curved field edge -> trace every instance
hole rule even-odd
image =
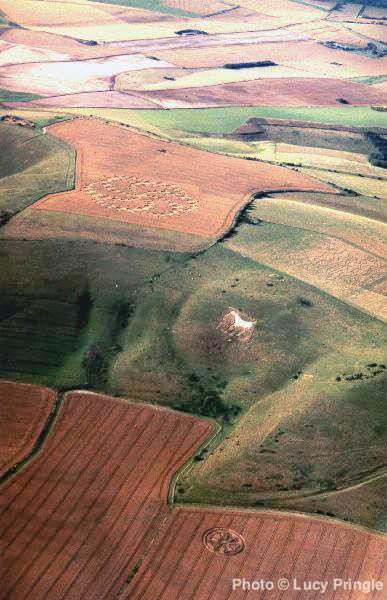
[[[209,421],[173,411],[100,394],[81,391],[73,391],[67,393],[43,450],[29,465],[3,487],[5,502],[2,508],[2,526],[7,532],[10,528],[17,534],[4,545],[4,564],[9,575],[6,582],[7,590],[26,586],[42,588],[45,592],[57,586],[58,573],[65,578],[65,586],[86,589],[89,598],[99,598],[103,588],[114,588],[116,592],[125,579],[133,563],[143,552],[168,511],[167,495],[170,478],[178,466],[187,459],[213,429]],[[103,551],[97,572],[91,567],[95,552],[94,544],[87,547],[86,557],[81,551],[91,536],[96,537],[97,547]],[[26,541],[32,534],[43,552],[50,550],[50,561],[41,560],[43,555],[32,551]],[[69,575],[67,568],[68,551],[77,570]],[[27,529],[24,516],[23,502],[28,503],[29,521]],[[76,525],[69,531],[68,514],[76,516]],[[9,521],[8,514],[15,511],[15,498],[20,495],[14,520]],[[104,533],[107,529],[117,542],[112,545]],[[58,548],[56,541],[61,535],[66,547]],[[35,490],[31,499],[31,481],[39,484]],[[37,535],[49,526],[48,537]],[[95,510],[99,516],[97,528],[94,521]],[[66,545],[75,536],[77,540],[76,544]],[[17,558],[11,549],[16,547],[18,551]],[[93,516],[92,520],[85,518],[85,514]],[[133,546],[133,535],[137,540]]]
[[[6,145],[7,149],[3,156],[2,165],[4,172],[1,178],[0,193],[0,225],[6,223],[13,217],[51,193],[67,191],[75,187],[76,154],[74,148],[65,142],[47,133],[44,126],[39,128],[17,125],[5,125],[0,122],[0,142]],[[28,146],[29,154],[25,154],[19,150],[24,145]],[[34,153],[38,158],[34,160]],[[24,156],[28,156],[27,163]]]
[[[9,462],[0,474],[0,485],[4,483],[32,460],[35,455],[40,451],[54,423],[62,401],[62,397],[55,390],[27,383],[17,383],[1,379],[0,386],[11,384],[13,386],[18,387],[27,394],[29,390],[40,391],[47,395],[47,405],[34,429],[31,433],[33,435],[26,442],[25,447],[19,449],[19,452],[14,456],[11,464]]]

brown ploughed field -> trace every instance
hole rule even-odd
[[[323,598],[339,600],[362,600],[368,597],[377,600],[385,598],[383,591],[368,594],[333,588],[334,578],[350,579],[357,581],[384,580],[384,587],[387,582],[386,572],[387,542],[385,538],[358,528],[323,519],[271,512],[257,513],[251,511],[175,508],[167,521],[159,540],[154,544],[123,597],[132,600],[251,600],[305,599],[321,597],[319,592],[293,590],[293,578],[297,579],[297,585],[310,581],[328,581],[328,586]],[[252,582],[261,580],[274,582],[274,590],[251,590],[239,588],[232,590],[233,578]],[[291,581],[288,591],[281,591],[281,577]]]
[[[2,489],[0,508],[0,524],[2,547],[0,563],[1,597],[13,600],[50,598],[89,599],[115,598],[168,511],[167,496],[170,477],[195,451],[212,430],[211,422],[172,412],[85,392],[74,392],[66,395],[57,421],[40,453],[23,469],[5,483]]]
[[[74,146],[77,157],[75,190],[47,196],[32,206],[34,210],[53,211],[113,220],[147,227],[157,227],[207,237],[219,237],[228,229],[239,209],[244,206],[253,193],[262,191],[289,190],[332,192],[330,186],[296,172],[267,164],[247,161],[213,154],[138,134],[122,127],[109,124],[97,120],[79,119],[49,126],[49,132]]]
[[[57,394],[50,389],[34,385],[15,383],[10,381],[0,380],[0,437],[1,443],[0,466],[0,475],[4,474],[6,471],[29,454],[41,432],[52,409]]]

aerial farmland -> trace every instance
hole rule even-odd
[[[0,0],[0,600],[305,600],[322,597],[337,600],[385,600],[387,592],[387,207],[387,0],[90,0]]]

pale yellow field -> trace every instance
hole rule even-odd
[[[300,167],[300,171],[327,183],[332,183],[342,188],[349,189],[366,196],[374,196],[380,198],[387,199],[387,189],[386,180],[380,180],[367,177],[361,177],[354,175],[350,175],[321,170],[322,169],[305,169]]]
[[[386,177],[385,169],[371,165],[365,155],[338,150],[309,147],[270,141],[248,142],[219,138],[197,137],[183,137],[182,142],[211,151],[224,153],[240,157],[254,157],[260,160],[274,162],[280,164],[286,164],[298,166],[312,167],[319,170],[328,169],[356,175],[362,175],[366,177]],[[332,175],[327,172],[326,177]]]
[[[292,227],[296,227],[332,236],[355,245],[372,254],[381,258],[385,258],[385,249],[387,241],[387,225],[376,220],[318,205],[297,202],[277,195],[273,198],[263,198],[256,202],[254,206],[253,215],[267,221]]]
[[[42,0],[37,1],[33,0],[0,0],[0,8],[10,20],[26,27],[43,29],[47,26],[67,27],[73,25],[77,27],[89,24],[94,26],[99,25],[119,24],[120,21],[100,8],[97,3],[92,4],[86,3],[69,3],[67,6],[60,3]]]
[[[275,0],[275,2],[266,2],[264,3],[260,0],[242,0],[238,3],[242,6],[255,11],[261,12],[264,14],[295,22],[305,22],[316,19],[321,18],[323,15],[322,11],[311,6],[307,6],[304,4],[298,4],[289,0]]]
[[[163,5],[173,8],[177,8],[189,12],[204,16],[214,14],[221,11],[229,10],[236,7],[236,4],[229,2],[225,2],[221,0],[163,0]]]
[[[244,255],[295,277],[355,306],[361,310],[383,319],[385,311],[381,302],[374,301],[372,306],[369,305],[369,294],[362,295],[364,285],[368,287],[386,274],[385,262],[347,243],[329,236],[311,233],[307,238],[308,244],[304,241],[299,244],[279,244],[277,240],[252,247],[240,237],[237,243],[231,239],[226,245],[232,249],[240,252]]]
[[[386,177],[385,169],[371,165],[368,161],[366,155],[338,150],[297,146],[291,144],[269,142],[254,142],[250,144],[256,148],[259,157],[280,163],[286,163],[314,167],[320,169],[327,169],[336,170],[344,173],[348,172],[358,175],[377,177]]]
[[[177,76],[175,81],[167,80],[163,79],[163,75],[168,75],[168,71],[162,74],[158,82],[147,81],[147,74],[139,72],[137,76],[133,73],[127,74],[121,74],[116,80],[116,85],[115,89],[122,91],[141,90],[164,90],[184,88],[199,88],[227,83],[231,83],[261,79],[267,79],[300,77],[300,73],[295,69],[279,66],[273,67],[253,68],[237,70],[219,68],[219,69],[202,70],[185,74],[187,71],[174,72]],[[305,73],[305,77],[310,76]]]
[[[347,27],[352,31],[366,37],[386,43],[387,43],[387,27],[383,25],[379,25],[356,23],[352,23]]]

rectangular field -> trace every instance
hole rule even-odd
[[[186,461],[211,432],[212,426],[210,422],[168,411],[135,404],[91,393],[75,392],[67,395],[54,428],[38,456],[3,486],[0,509],[0,524],[2,543],[1,574],[2,588],[1,597],[10,600],[36,600],[47,596],[52,600],[60,598],[98,600],[115,597],[167,513],[167,496],[170,477],[179,466]]]

